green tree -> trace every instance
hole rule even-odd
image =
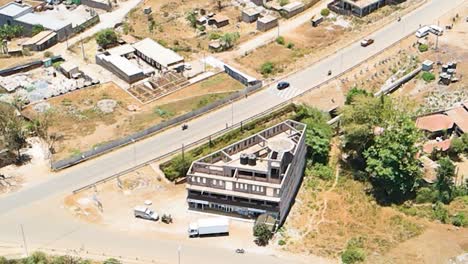
[[[372,94],[368,93],[366,90],[358,88],[359,87],[354,87],[350,90],[349,90],[346,96],[346,99],[345,104],[349,105],[350,104],[352,103],[355,97],[360,96],[372,96]]]
[[[453,216],[452,219],[452,224],[455,226],[461,227],[465,227],[468,226],[468,218],[466,217],[464,212],[459,212]]]
[[[197,18],[195,13],[192,9],[191,11],[187,12],[186,17],[186,19],[189,23],[192,28],[196,28]]]
[[[418,50],[421,52],[425,52],[428,51],[429,47],[427,44],[421,44],[418,46]]]
[[[317,177],[323,180],[331,180],[333,177],[333,169],[328,166],[323,164],[317,163],[312,168],[312,172],[311,170],[312,175]]]
[[[438,191],[438,196],[439,194],[438,200],[446,204],[448,204],[452,199],[452,190],[454,185],[453,180],[455,173],[455,166],[449,158],[445,157],[438,161],[437,176],[437,180],[435,186]]]
[[[276,43],[280,45],[284,45],[285,44],[285,40],[283,36],[278,36],[280,37],[277,37],[275,41],[276,41]]]
[[[321,10],[320,14],[325,17],[329,16],[330,14],[330,10],[327,8],[325,8]]]
[[[421,172],[419,166],[418,161],[415,157],[419,150],[416,144],[420,138],[419,132],[410,117],[403,115],[398,117],[395,121],[389,121],[384,128],[384,132],[375,138],[375,142],[363,153],[366,160],[366,171],[368,172],[376,194],[383,194],[384,201],[395,202],[400,202],[407,198],[407,195],[413,192],[417,184]]]
[[[20,151],[26,144],[26,135],[25,122],[21,116],[17,115],[17,110],[13,107],[5,103],[0,103],[0,134],[3,135],[3,139],[10,150],[15,152],[17,160],[20,161],[21,156]]]
[[[262,223],[254,225],[253,229],[253,233],[256,239],[255,238],[255,243],[260,246],[266,246],[271,238],[273,237],[273,234],[270,229],[266,224]]]
[[[436,201],[438,197],[438,196],[437,192],[432,189],[427,187],[423,187],[423,188],[418,189],[416,193],[416,197],[415,199],[416,203],[421,203],[419,204],[426,203],[432,203]]]
[[[109,28],[110,29],[104,29],[100,31],[96,34],[96,41],[98,45],[104,48],[106,48],[111,45],[116,44],[118,41],[118,35],[114,30]]]
[[[9,40],[22,35],[23,31],[23,27],[18,25],[9,25],[5,24],[1,26],[0,27],[0,40],[4,40],[5,39]]]
[[[231,49],[240,37],[240,35],[238,32],[230,33],[229,32],[224,34],[220,37],[221,43],[222,41],[223,50]]]
[[[25,259],[23,263],[26,264],[48,264],[49,262],[46,254],[42,252],[36,251],[37,252],[33,252],[30,256]]]
[[[435,80],[435,75],[429,72],[424,72],[422,75],[422,79],[426,82],[430,82],[434,80]]]
[[[45,30],[44,26],[40,24],[36,24],[34,25],[33,25],[31,33],[33,36]]]
[[[162,166],[162,169],[166,177],[170,180],[174,180],[180,177],[184,177],[186,174],[194,158],[190,154],[186,153],[185,152],[184,156],[180,155],[177,156],[172,159],[169,165],[165,166]]]
[[[363,243],[362,239],[358,238],[353,238],[348,241],[348,242],[345,249],[341,255],[342,262],[345,264],[352,264],[362,262],[365,260],[365,253],[363,249]]]
[[[454,155],[460,155],[458,154],[468,153],[468,133],[466,133],[461,136],[462,137],[456,137],[452,139],[450,149],[450,153]]]

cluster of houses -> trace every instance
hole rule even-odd
[[[88,8],[82,5],[74,5],[71,9],[64,5],[59,5],[53,6],[51,10],[45,7],[46,2],[33,6],[26,4],[14,2],[9,3],[0,7],[0,25],[14,25],[21,26],[23,35],[31,38],[22,43],[23,48],[27,48],[31,50],[38,51],[46,49],[60,41],[64,41],[71,36],[99,22],[99,14],[93,9]],[[41,27],[45,30],[39,34],[35,31],[35,27]]]
[[[159,71],[180,71],[184,69],[184,58],[175,52],[169,49],[164,47],[155,41],[149,38],[146,38],[142,40],[134,43],[127,43],[107,50],[96,55],[95,59],[97,64],[105,68],[115,74],[120,78],[130,84],[146,78],[155,74],[155,68]]]

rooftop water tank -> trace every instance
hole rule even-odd
[[[241,153],[240,156],[240,164],[245,165],[249,164],[248,163],[248,160],[249,158],[247,154],[245,153]]]

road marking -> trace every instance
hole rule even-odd
[[[301,90],[296,88],[290,87],[287,88],[282,90],[279,90],[275,87],[270,87],[268,90],[269,93],[273,95],[277,96],[284,99],[289,99],[301,93]]]

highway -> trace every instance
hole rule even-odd
[[[157,238],[149,238],[131,237],[127,234],[109,230],[74,220],[59,206],[64,194],[74,189],[121,171],[179,148],[181,145],[196,141],[224,128],[268,109],[287,100],[301,92],[311,89],[317,85],[357,65],[413,32],[422,24],[435,23],[439,16],[462,4],[467,4],[467,0],[431,0],[413,12],[374,33],[370,37],[376,40],[374,44],[365,48],[361,47],[358,42],[338,51],[334,54],[311,66],[289,76],[285,80],[292,84],[288,93],[276,91],[275,84],[246,98],[189,122],[189,130],[182,131],[178,126],[146,139],[60,172],[50,179],[40,184],[26,188],[0,198],[0,243],[21,243],[18,225],[23,224],[30,244],[37,246],[59,246],[71,248],[80,248],[86,242],[86,248],[115,253],[119,255],[136,255],[157,259],[164,263],[175,263],[176,252],[179,244],[183,244],[185,263],[215,262],[232,263],[246,262],[251,263],[284,263],[284,258],[257,253],[247,254],[241,258],[222,248],[211,248],[209,255],[200,254],[200,251],[206,251],[201,244],[184,241],[162,241]],[[308,259],[288,259],[286,263],[319,263]],[[326,74],[329,70],[333,73],[331,77]]]

